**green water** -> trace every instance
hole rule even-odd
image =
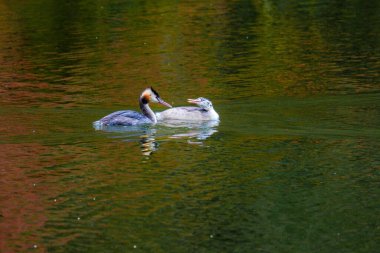
[[[380,247],[379,197],[380,139],[380,6],[379,1],[283,1],[120,1],[54,1],[50,0],[14,1],[0,0],[0,252],[303,252],[377,252]],[[116,129],[97,131],[92,126],[92,122],[115,110],[128,109],[139,110],[137,99],[143,89],[151,84],[166,101],[176,106],[185,105],[187,98],[208,97],[221,117],[220,124],[157,125],[140,129]],[[153,104],[155,112],[166,109]]]

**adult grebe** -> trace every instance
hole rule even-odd
[[[188,99],[188,102],[194,104],[198,105],[200,107],[177,107],[165,110],[166,111],[156,113],[158,121],[165,120],[187,120],[196,121],[215,120],[219,120],[219,115],[214,109],[212,103],[207,98],[200,97],[196,99]]]
[[[95,127],[110,126],[132,126],[146,124],[157,124],[157,119],[155,113],[151,110],[148,104],[149,102],[158,103],[162,104],[169,107],[173,107],[171,105],[162,100],[157,92],[151,87],[145,89],[140,96],[139,101],[140,108],[143,114],[133,111],[129,110],[117,111],[112,113],[93,123]]]

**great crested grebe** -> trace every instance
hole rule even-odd
[[[214,109],[212,103],[207,98],[200,97],[196,99],[188,99],[188,102],[194,104],[198,105],[200,107],[192,107],[188,106],[171,108],[166,110],[162,112],[156,113],[158,121],[165,120],[183,120],[198,121],[215,120],[219,120],[219,115]]]
[[[139,103],[142,114],[134,111],[128,110],[117,111],[110,114],[93,123],[95,127],[108,126],[133,126],[145,124],[157,124],[157,119],[155,113],[151,110],[148,104],[149,102],[158,103],[166,106],[171,108],[172,106],[161,99],[158,93],[151,87],[145,89],[142,93],[139,99]]]

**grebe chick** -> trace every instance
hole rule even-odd
[[[202,97],[200,97],[196,99],[188,99],[188,102],[194,104],[198,105],[200,107],[191,107],[187,106],[168,109],[162,112],[156,113],[158,121],[169,120],[181,120],[198,121],[215,120],[219,120],[219,115],[214,109],[211,101]]]
[[[168,107],[172,107],[171,105],[162,100],[157,92],[151,87],[145,89],[142,93],[139,99],[139,103],[142,114],[138,112],[134,111],[128,110],[117,111],[110,114],[93,123],[95,127],[110,126],[133,126],[145,124],[156,124],[157,120],[156,116],[149,106],[149,102],[159,103]]]

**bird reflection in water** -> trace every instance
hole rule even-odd
[[[217,131],[216,128],[219,124],[219,121],[214,121],[194,122],[178,121],[172,120],[174,121],[166,121],[160,124],[171,128],[175,127],[179,128],[177,127],[191,129],[187,131],[182,133],[177,133],[170,136],[168,137],[171,138],[179,139],[182,138],[195,138],[198,140],[205,140],[208,138]],[[201,144],[203,142],[192,142],[189,140],[188,142],[192,144],[199,143]]]
[[[141,148],[142,154],[146,156],[150,156],[151,154],[157,150],[159,145],[155,138],[156,129],[149,129],[152,131],[145,131],[140,137]]]
[[[138,137],[142,154],[146,156],[150,156],[159,149],[159,143],[156,139],[156,135],[160,140],[167,139],[187,139],[187,144],[199,145],[203,145],[203,141],[210,137],[212,135],[217,132],[217,126],[219,125],[219,121],[190,122],[173,120],[162,122],[154,126],[144,127],[128,127],[110,126],[94,127],[97,130],[108,132],[123,134],[117,138],[122,138],[127,141],[134,141]]]

